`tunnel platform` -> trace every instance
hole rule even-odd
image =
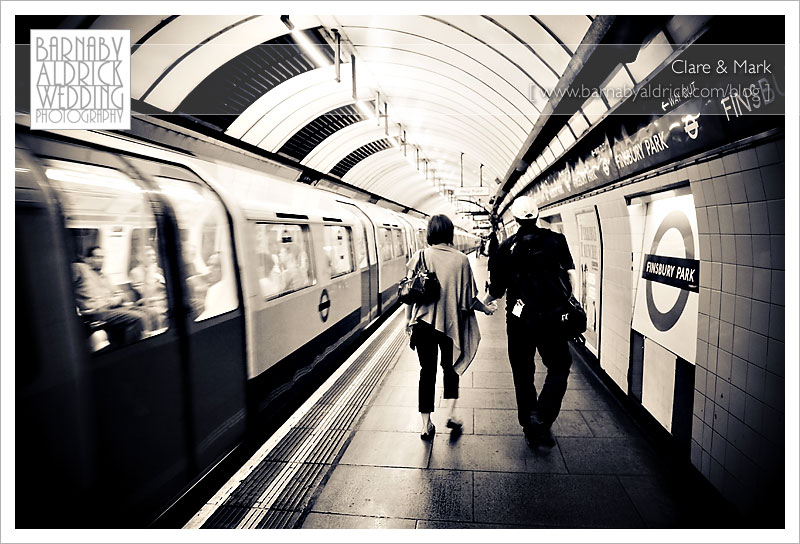
[[[606,528],[629,529],[736,527],[735,515],[707,483],[691,476],[692,466],[678,466],[601,381],[581,346],[572,346],[573,364],[560,414],[552,429],[556,444],[553,448],[529,447],[517,422],[515,396],[507,352],[503,300],[494,316],[477,315],[482,337],[475,360],[461,378],[456,414],[465,421],[461,434],[448,430],[442,404],[441,369],[437,381],[437,410],[431,415],[437,431],[431,442],[420,439],[421,420],[416,408],[419,362],[404,333],[404,312],[400,307],[193,517],[184,528],[260,529],[265,528],[345,529],[524,529]],[[470,257],[478,284],[483,287],[487,274],[487,258]],[[547,373],[537,354],[535,382],[539,391]]]

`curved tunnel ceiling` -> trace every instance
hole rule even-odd
[[[131,61],[133,98],[165,112],[188,116],[231,137],[287,157],[384,198],[430,214],[456,212],[446,190],[460,186],[488,186],[493,194],[498,180],[508,171],[544,108],[544,94],[532,91],[554,88],[593,21],[590,16],[464,15],[322,16],[292,15],[288,26],[278,15],[166,16],[98,16],[91,28],[131,28],[132,54]],[[342,36],[341,81],[335,82],[333,29]],[[356,58],[357,103],[353,98],[351,54]],[[376,117],[376,102],[381,114],[388,109],[388,116]]]

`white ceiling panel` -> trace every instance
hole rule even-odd
[[[173,69],[166,73],[146,99],[148,103],[167,111],[174,111],[192,90],[216,69],[240,54],[260,44],[287,33],[287,28],[277,16],[263,16],[250,20],[222,33],[195,50],[179,62]],[[318,26],[319,22],[315,16],[299,16],[292,19],[297,28],[305,29]],[[148,47],[147,54],[143,58],[143,62],[152,55],[159,55],[158,51]]]
[[[490,16],[496,22],[533,49],[542,60],[559,74],[563,74],[572,56],[535,20],[529,16],[510,15]]]
[[[388,105],[389,137],[406,136],[408,157],[403,157],[402,147],[384,150],[362,159],[344,175],[344,180],[385,198],[429,212],[454,208],[433,187],[434,176],[439,184],[460,186],[463,171],[464,186],[478,186],[482,164],[483,184],[495,188],[495,180],[503,178],[522,149],[549,98],[540,89],[554,89],[592,21],[588,16],[468,15],[353,15],[331,16],[291,15],[291,23],[298,29],[319,28],[323,40],[330,37],[334,28],[341,32],[345,62],[341,63],[341,82],[335,82],[333,65],[308,70],[309,64],[319,66],[320,51],[308,51],[303,43],[285,62],[272,57],[242,56],[257,45],[283,36],[290,45],[289,30],[278,15],[177,16],[164,25],[165,15],[103,16],[95,20],[92,28],[130,28],[133,44],[145,40],[132,54],[132,96],[163,111],[174,112],[193,91],[232,59],[246,60],[240,64],[232,63],[216,77],[231,76],[231,90],[220,90],[218,104],[209,104],[209,112],[191,111],[192,116],[221,115],[207,120],[231,137],[275,153],[289,143],[291,149],[308,151],[291,139],[312,122],[327,123],[318,117],[342,106],[353,105],[350,54],[355,53],[358,97],[362,103],[377,100]],[[303,165],[326,173],[360,146],[385,138],[384,121],[373,118],[340,128],[341,124],[326,126],[314,149],[300,160]],[[631,67],[637,80],[668,51],[669,46],[657,38]],[[586,103],[586,115],[594,122],[608,110],[604,103]],[[573,142],[572,134],[564,130],[551,145],[557,154]],[[577,137],[588,128],[583,117],[569,120]],[[422,165],[416,170],[417,149],[422,160],[428,160],[428,182]],[[264,84],[247,85],[252,62],[254,83],[260,77]],[[627,81],[612,80],[609,85],[627,90]]]
[[[467,86],[495,103],[498,108],[507,115],[527,117],[531,123],[538,117],[539,113],[529,99],[528,88],[530,81],[520,72],[516,72],[512,78],[507,79],[470,57],[443,46],[427,45],[407,45],[400,49],[392,48],[381,45],[365,45],[357,48],[366,62],[390,63],[421,68],[433,72],[438,72],[461,81],[461,86]]]
[[[386,138],[384,127],[378,127],[373,119],[353,124],[339,131],[322,143],[323,149],[315,153],[319,147],[314,150],[301,162],[305,165],[325,173],[330,172],[339,162],[353,151],[364,145]],[[389,132],[389,137],[397,136],[397,129]],[[331,139],[335,140],[326,146],[326,142]],[[396,150],[394,154],[400,154]]]
[[[576,51],[577,47],[582,41],[591,24],[591,20],[587,16],[567,15],[542,15],[536,17],[573,53]]]
[[[485,127],[489,124],[501,134],[507,134],[510,144],[515,148],[523,142],[533,125],[532,121],[527,117],[518,115],[509,115],[497,106],[496,102],[465,85],[460,84],[458,79],[452,78],[445,74],[434,71],[423,70],[412,66],[401,66],[382,63],[374,63],[374,70],[387,84],[387,93],[392,103],[398,99],[412,101],[418,98],[421,103],[429,101],[443,103],[450,110]],[[408,124],[424,120],[424,116],[412,117],[403,120]]]
[[[229,16],[181,16],[176,18],[148,38],[147,42],[137,49],[131,56],[131,71],[136,74],[136,78],[132,79],[132,98],[139,99],[156,82],[159,77],[184,55],[228,26],[233,26],[247,18],[241,15]]]
[[[130,30],[130,44],[133,45],[138,43],[150,31],[168,17],[167,15],[154,15],[133,17],[129,16],[109,15],[98,17],[89,28],[95,29],[114,30]]]

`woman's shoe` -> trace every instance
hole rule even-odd
[[[435,430],[435,425],[431,422],[428,427],[426,431],[420,434],[421,439],[426,440],[430,440],[434,437],[436,429]]]
[[[446,425],[447,427],[452,429],[455,430],[460,430],[463,426],[463,421],[462,421],[457,418],[448,418]]]

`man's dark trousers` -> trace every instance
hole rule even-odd
[[[513,376],[520,425],[525,429],[530,429],[532,414],[536,423],[541,422],[543,428],[548,429],[558,416],[563,398],[567,388],[567,382],[572,360],[566,340],[559,338],[540,324],[532,323],[508,313],[507,319],[508,353]],[[537,348],[547,370],[546,380],[538,397],[534,383],[535,364],[534,358]]]

